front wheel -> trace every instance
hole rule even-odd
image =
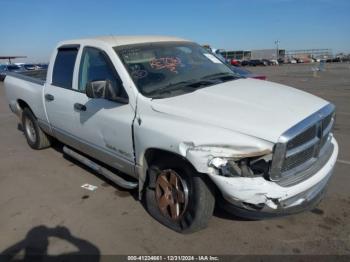
[[[147,186],[145,192],[144,200],[146,208],[151,215],[162,224],[178,232],[185,233],[191,233],[197,231],[206,227],[213,213],[215,203],[215,199],[213,193],[202,177],[187,163],[183,161],[176,162],[176,160],[165,159],[155,163],[149,168],[148,173],[149,177]]]

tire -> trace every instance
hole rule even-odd
[[[30,109],[29,108],[25,108],[22,113],[22,123],[23,131],[27,141],[28,145],[33,149],[39,150],[42,149],[49,147],[51,145],[49,137],[42,131],[38,124],[37,120]]]
[[[144,194],[144,202],[146,210],[157,220],[164,225],[173,230],[182,233],[191,233],[207,227],[209,220],[212,216],[215,204],[215,197],[211,190],[199,173],[196,172],[189,164],[184,161],[178,161],[174,159],[167,158],[152,164],[148,170],[148,179]],[[174,212],[170,205],[165,208],[160,204],[167,196],[163,188],[158,181],[163,181],[164,177],[168,177],[170,182],[173,176],[177,176],[177,183],[179,190],[172,190],[170,198],[166,201],[177,202],[177,217],[173,217]],[[177,191],[183,191],[185,198],[185,202],[181,194]],[[159,192],[164,193],[160,199],[159,195]]]

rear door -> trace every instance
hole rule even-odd
[[[45,85],[44,96],[47,116],[53,132],[56,137],[63,142],[67,143],[71,143],[71,134],[74,132],[76,123],[74,112],[74,96],[77,92],[73,90],[72,85],[75,65],[77,56],[79,49],[79,45],[69,45],[58,48],[55,61],[53,66],[51,83],[49,82]]]

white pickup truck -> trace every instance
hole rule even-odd
[[[54,138],[64,143],[64,152],[80,161],[125,188],[138,188],[140,198],[151,215],[163,224],[176,231],[186,233],[204,228],[212,215],[215,203],[240,216],[256,219],[299,212],[313,208],[323,196],[338,155],[338,145],[332,134],[336,108],[327,101],[296,89],[275,83],[239,77],[212,54],[193,42],[181,38],[153,36],[110,36],[59,42],[53,53],[47,72],[25,73],[8,75],[5,80],[6,93],[10,109],[20,117],[28,144],[34,149],[50,147],[50,141]]]

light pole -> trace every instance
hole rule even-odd
[[[276,50],[276,58],[277,62],[279,58],[279,45],[280,41],[279,40],[275,40]]]

